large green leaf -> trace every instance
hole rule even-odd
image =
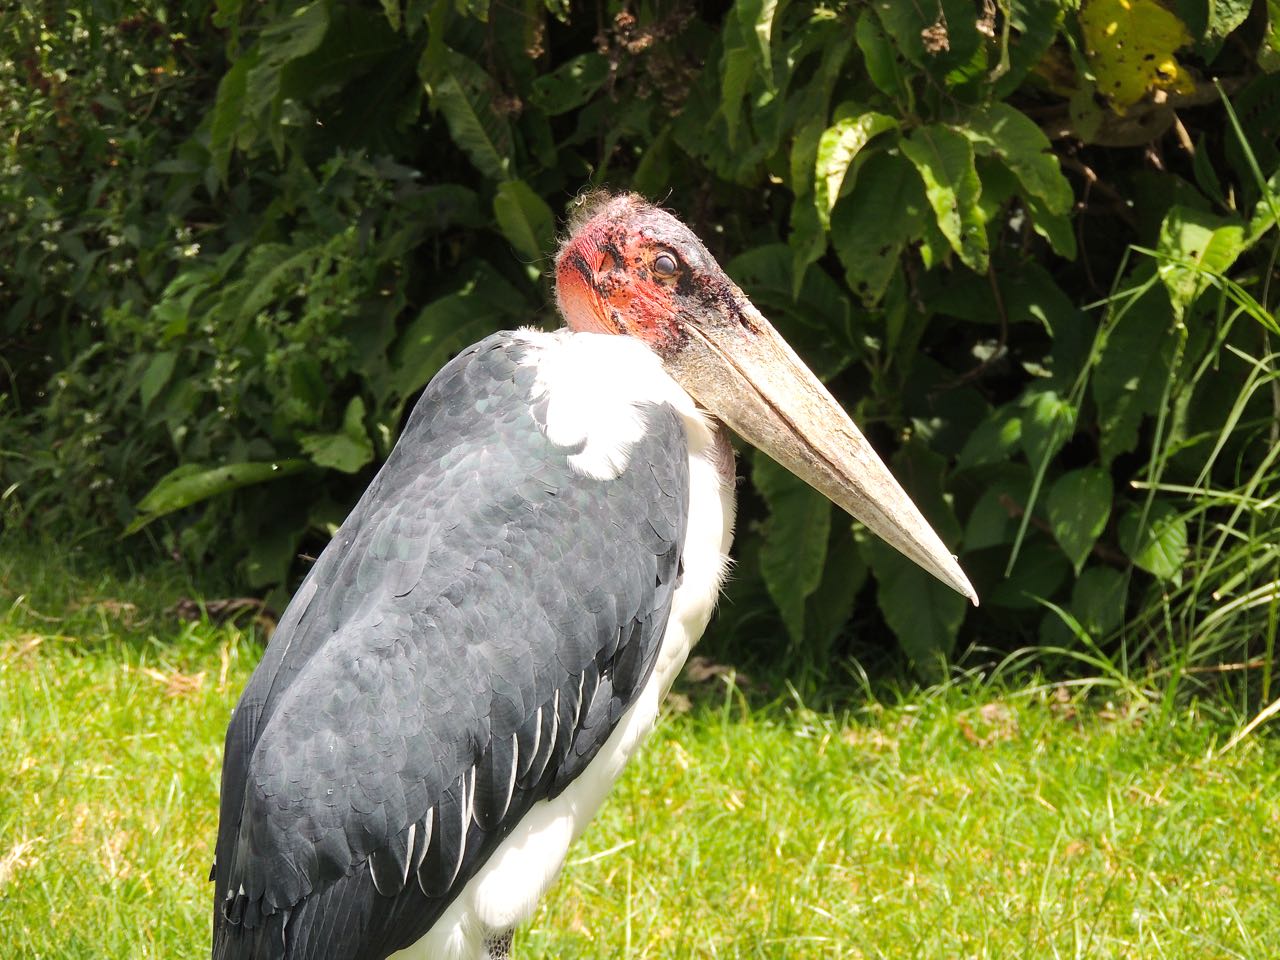
[[[719,108],[727,129],[729,147],[735,147],[742,108],[742,101],[756,73],[756,43],[734,8],[726,19],[722,34],[724,43],[720,79],[720,97]]]
[[[950,127],[934,124],[918,128],[901,143],[901,149],[916,167],[924,184],[927,198],[933,209],[939,229],[965,265],[978,272],[985,272],[988,264],[988,237],[980,203],[981,185],[976,168],[973,144],[963,135]]]
[[[1192,78],[1177,60],[1176,52],[1192,42],[1186,26],[1178,17],[1156,0],[1089,0],[1081,5],[1078,21],[1089,68],[1093,74],[1099,91],[1110,99],[1113,110],[1121,114],[1154,91],[1187,92],[1195,87]]]
[[[1072,642],[1076,626],[1096,644],[1120,626],[1124,615],[1128,579],[1124,573],[1111,567],[1092,566],[1084,570],[1073,586],[1071,600],[1065,612],[1075,621],[1074,626],[1065,621],[1058,611],[1050,609],[1041,624],[1040,635],[1043,643],[1066,646]]]
[[[756,67],[768,87],[772,88],[774,84],[772,57],[772,34],[776,19],[786,5],[786,0],[736,0],[735,5],[736,12]]]
[[[587,102],[607,79],[610,71],[608,59],[600,53],[590,52],[571,58],[549,73],[540,76],[534,81],[530,98],[532,104],[550,116],[555,116],[577,108]]]
[[[956,638],[966,613],[967,601],[893,548],[877,539],[871,544],[871,564],[877,584],[877,602],[885,620],[918,671],[928,680],[939,680],[944,674],[944,664],[953,651]]]
[[[283,132],[280,124],[281,94],[285,68],[291,63],[312,53],[321,45],[330,26],[330,5],[322,0],[314,0],[266,27],[260,35],[256,47],[258,54],[246,75],[243,108],[244,116],[261,124],[264,116],[271,114],[265,128],[278,153],[283,152]]]
[[[814,199],[821,222],[825,225],[829,222],[830,212],[841,194],[846,178],[855,159],[868,142],[880,134],[898,128],[897,120],[885,114],[874,111],[865,111],[842,117],[822,133],[818,146],[814,171]]]
[[[340,6],[335,8],[321,43],[312,50],[291,60],[283,70],[281,91],[284,96],[301,99],[312,98],[343,89],[356,78],[366,73],[387,70],[389,58],[405,46],[403,37],[389,25],[385,16],[374,11],[353,6]],[[371,105],[363,104],[362,116],[368,117]]]
[[[494,215],[503,234],[515,249],[531,262],[540,262],[551,253],[555,232],[555,217],[549,206],[528,184],[521,180],[509,180],[499,186],[494,199]]]
[[[1252,0],[1208,0],[1208,16],[1203,38],[1205,59],[1207,63],[1212,60],[1229,34],[1236,30],[1248,17],[1253,5]]]
[[[748,294],[756,306],[765,313],[816,374],[825,381],[839,373],[861,355],[861,345],[852,321],[850,304],[841,287],[822,269],[808,270],[797,285],[792,274],[793,262],[788,246],[780,244],[769,244],[753,248],[731,260],[725,270]]]
[[[494,110],[493,103],[495,93],[494,82],[482,68],[463,54],[449,49],[444,59],[444,67],[438,76],[429,77],[432,107],[443,115],[454,143],[465,152],[479,171],[491,180],[501,181],[506,179],[513,155],[513,135],[508,120]]]
[[[218,89],[209,124],[209,147],[214,167],[221,182],[226,183],[231,155],[234,149],[244,110],[248,76],[257,61],[256,51],[243,55],[237,59],[219,81]]]
[[[1272,73],[1280,70],[1280,0],[1266,0],[1267,23],[1263,40],[1258,52],[1258,64],[1265,70]]]
[[[1083,572],[1077,580],[1072,592],[1071,609],[1082,626],[1095,638],[1100,639],[1119,627],[1123,618],[1126,595],[1127,579],[1121,571],[1108,567],[1091,567]]]
[[[1047,502],[1049,521],[1053,535],[1078,574],[1097,539],[1101,534],[1110,515],[1112,496],[1112,485],[1109,473],[1101,468],[1091,467],[1069,472],[1060,477],[1050,490]]]
[[[133,533],[160,517],[224,493],[243,487],[291,475],[309,467],[308,461],[301,459],[288,459],[270,462],[243,462],[214,467],[193,463],[183,464],[162,477],[137,505],[138,515],[126,528],[126,535]]]
[[[1170,300],[1177,314],[1181,315],[1211,282],[1213,278],[1222,276],[1246,247],[1244,224],[1237,218],[1224,218],[1175,204],[1168,212],[1162,222],[1157,249],[1160,255],[1159,274],[1169,293]]]
[[[981,38],[976,28],[977,18],[971,0],[934,0],[924,3],[895,0],[874,0],[871,6],[877,13],[899,56],[929,72],[949,86],[968,81],[966,67],[972,70],[985,64],[984,51],[979,49]]]
[[[1062,172],[1047,136],[1032,120],[1020,111],[1006,103],[993,103],[969,114],[959,129],[973,144],[978,154],[997,157],[1016,177],[1026,193],[1042,200],[1048,212],[1061,215],[1069,212],[1074,199],[1071,187]]]
[[[1004,474],[987,483],[971,510],[965,524],[963,543],[965,553],[1014,542],[1020,525],[1019,518],[1028,501],[1031,484],[1031,478],[1024,465],[1010,464],[1003,468]]]
[[[146,411],[159,393],[169,381],[175,367],[177,356],[175,351],[162,351],[151,355],[139,384],[139,394],[143,410]]]
[[[527,302],[505,279],[482,260],[472,265],[468,279],[455,291],[428,304],[409,325],[392,349],[391,374],[385,387],[387,394],[403,400],[424,386],[450,356],[485,335],[526,319]]]
[[[770,104],[760,103],[777,122],[769,127],[772,136],[784,136],[788,126],[794,129],[810,122],[825,128],[830,112],[829,106],[834,92],[848,74],[847,62],[855,47],[853,37],[841,18],[830,18],[819,13],[799,21],[799,27],[788,31],[776,52],[777,66],[786,72],[780,74],[779,86],[784,88],[773,102],[782,108],[774,110]],[[805,81],[798,82],[802,70]],[[811,163],[805,173],[812,169]]]
[[[235,25],[241,14],[245,0],[214,0],[214,8],[210,21],[219,28],[227,28]]]
[[[1098,411],[1102,460],[1107,465],[1117,455],[1133,449],[1142,418],[1156,410],[1162,397],[1176,348],[1176,333],[1172,330],[1170,304],[1164,287],[1154,286],[1120,310],[1104,342],[1103,351],[1092,378],[1091,388]]]
[[[877,601],[886,620],[919,672],[928,679],[938,679],[944,661],[951,653],[967,604],[966,600],[893,548],[875,538],[870,549],[870,563],[877,582]],[[960,536],[960,527],[945,492],[944,477],[946,460],[915,439],[898,451],[892,461],[893,472],[943,542],[953,549]]]
[[[300,440],[302,448],[316,465],[353,474],[373,459],[374,449],[364,424],[365,405],[360,396],[351,398],[344,414],[342,430],[337,433],[304,435]]]
[[[1005,462],[1019,446],[1022,432],[1022,415],[1014,405],[1007,404],[992,411],[972,432],[957,458],[957,466],[963,469],[984,464]]]
[[[1075,259],[1077,252],[1076,232],[1071,217],[1067,214],[1057,214],[1048,210],[1043,201],[1034,196],[1026,196],[1024,199],[1033,229],[1048,242],[1053,251],[1061,257],[1071,260]]]
[[[793,295],[798,296],[800,285],[809,266],[825,254],[827,247],[827,224],[819,215],[813,196],[813,171],[817,161],[818,146],[824,129],[823,119],[811,118],[803,123],[794,131],[789,160],[790,184],[794,197],[790,217],[790,231],[787,241],[793,252]]]
[[[1052,390],[1039,390],[1028,395],[1023,401],[1021,444],[1029,463],[1036,468],[1054,457],[1071,436],[1075,425],[1076,411],[1071,403]]]
[[[856,41],[861,52],[868,76],[883,93],[909,108],[913,102],[910,80],[897,50],[886,35],[879,17],[870,9],[866,9],[860,14],[855,30]]]
[[[1056,0],[1011,0],[1006,15],[1012,28],[1001,39],[1001,60],[993,74],[995,78],[994,91],[996,98],[1005,98],[1017,89],[1030,71],[1045,60],[1046,53],[1058,35],[1065,12],[1064,5]]]
[[[259,40],[259,46],[262,51],[262,70],[277,69],[312,52],[319,46],[330,23],[331,5],[325,0],[314,0],[275,20],[262,30]]]
[[[928,214],[927,203],[919,178],[911,166],[900,157],[889,154],[876,154],[867,160],[863,173],[851,194],[840,201],[832,212],[831,227],[832,242],[844,268],[848,286],[867,304],[875,304],[883,297],[906,245],[919,237]]]
[[[1070,184],[1062,173],[1056,156],[1046,135],[1029,117],[1007,103],[995,102],[973,111],[958,128],[973,144],[977,154],[996,157],[1017,178],[1036,230],[1047,239],[1060,255],[1075,256],[1075,238],[1068,218],[1074,198]]]
[[[764,526],[764,539],[759,556],[760,573],[794,644],[804,643],[806,599],[820,587],[827,551],[832,507],[831,502],[762,453],[753,456],[752,482],[769,507],[770,515]]]
[[[820,664],[829,656],[831,645],[852,615],[855,601],[865,581],[869,571],[849,524],[843,521],[845,517],[837,511],[836,521],[832,526],[820,584],[806,601],[804,625],[807,649]]]
[[[1185,519],[1169,504],[1158,500],[1151,503],[1145,515],[1141,505],[1132,505],[1119,520],[1118,531],[1120,545],[1137,566],[1162,580],[1172,579],[1180,572],[1188,550],[1188,533]]]
[[[1070,570],[1067,560],[1050,542],[1036,538],[1020,550],[1012,569],[983,595],[983,603],[1014,610],[1029,610],[1037,608],[1042,600],[1050,599],[1067,580]]]
[[[871,6],[876,12],[884,31],[889,37],[896,55],[917,66],[923,66],[927,60],[922,37],[923,32],[931,23],[926,17],[925,8],[919,4],[897,2],[893,0],[877,0]]]

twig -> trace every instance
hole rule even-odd
[[[1267,662],[1264,657],[1249,661],[1235,663],[1199,666],[1193,666],[1185,668],[1185,672],[1195,674],[1208,674],[1233,672],[1264,668]]]
[[[1090,289],[1096,294],[1101,294],[1105,291],[1098,283],[1092,269],[1087,247],[1084,212],[1088,209],[1092,189],[1101,183],[1095,172],[1088,166],[1074,157],[1062,156],[1059,161],[1080,173],[1084,179],[1084,188],[1082,196],[1075,208],[1078,214],[1075,218],[1074,226],[1079,254],[1079,261],[1084,267],[1085,277]]]
[[[1105,196],[1116,205],[1116,213],[1132,226],[1137,225],[1127,197],[1098,176],[1096,171],[1078,158],[1070,155],[1059,155],[1061,165],[1077,173],[1086,181],[1086,195],[1095,190]]]
[[[1277,699],[1257,714],[1248,724],[1234,735],[1222,748],[1218,753],[1219,758],[1230,750],[1258,727],[1280,711],[1280,699]]]
[[[1000,327],[997,344],[994,350],[976,366],[930,391],[931,396],[949,391],[979,377],[996,362],[1003,357],[1007,341],[1008,327],[1008,317],[1001,292],[993,268],[989,262],[987,273],[999,319]]]
[[[1092,553],[1105,563],[1124,569],[1130,565],[1129,559],[1123,553],[1104,543],[1096,541],[1091,549]],[[1024,507],[1007,494],[1001,494],[997,501],[1006,510],[1012,519],[1020,518],[1026,512]],[[1032,526],[1053,538],[1053,531],[1048,523],[1032,514],[1029,519]]]
[[[1196,150],[1195,146],[1187,130],[1176,113],[1174,115],[1173,128],[1180,145],[1188,155],[1194,158]]]

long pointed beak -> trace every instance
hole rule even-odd
[[[683,325],[690,339],[668,365],[673,376],[704,407],[745,439],[833,501],[910,559],[977,605],[978,597],[958,563],[843,409],[764,317],[735,288],[738,317]]]

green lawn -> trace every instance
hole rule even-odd
[[[811,711],[789,698],[751,708],[721,683],[694,695],[692,708],[667,717],[576,852],[550,900],[517,940],[518,957],[1274,957],[1280,955],[1280,762],[1264,730],[1219,755],[1234,730],[1213,711],[1074,697],[1052,686],[1012,688],[970,681],[876,702],[860,698],[842,713]],[[233,628],[180,622],[162,611],[182,590],[180,577],[79,577],[25,549],[0,556],[0,951],[4,958],[179,958],[205,955],[220,739],[232,704],[258,653],[252,637]]]

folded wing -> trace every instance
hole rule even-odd
[[[428,386],[392,456],[303,583],[284,616],[235,713],[227,735],[215,869],[214,956],[216,960],[344,958],[378,960],[420,938],[533,804],[555,795],[589,763],[648,680],[669,614],[687,518],[688,470],[681,419],[665,405],[642,410],[646,428],[624,471],[610,482],[581,477],[567,463],[575,449],[551,445],[541,428],[523,339],[500,333],[456,357]]]

